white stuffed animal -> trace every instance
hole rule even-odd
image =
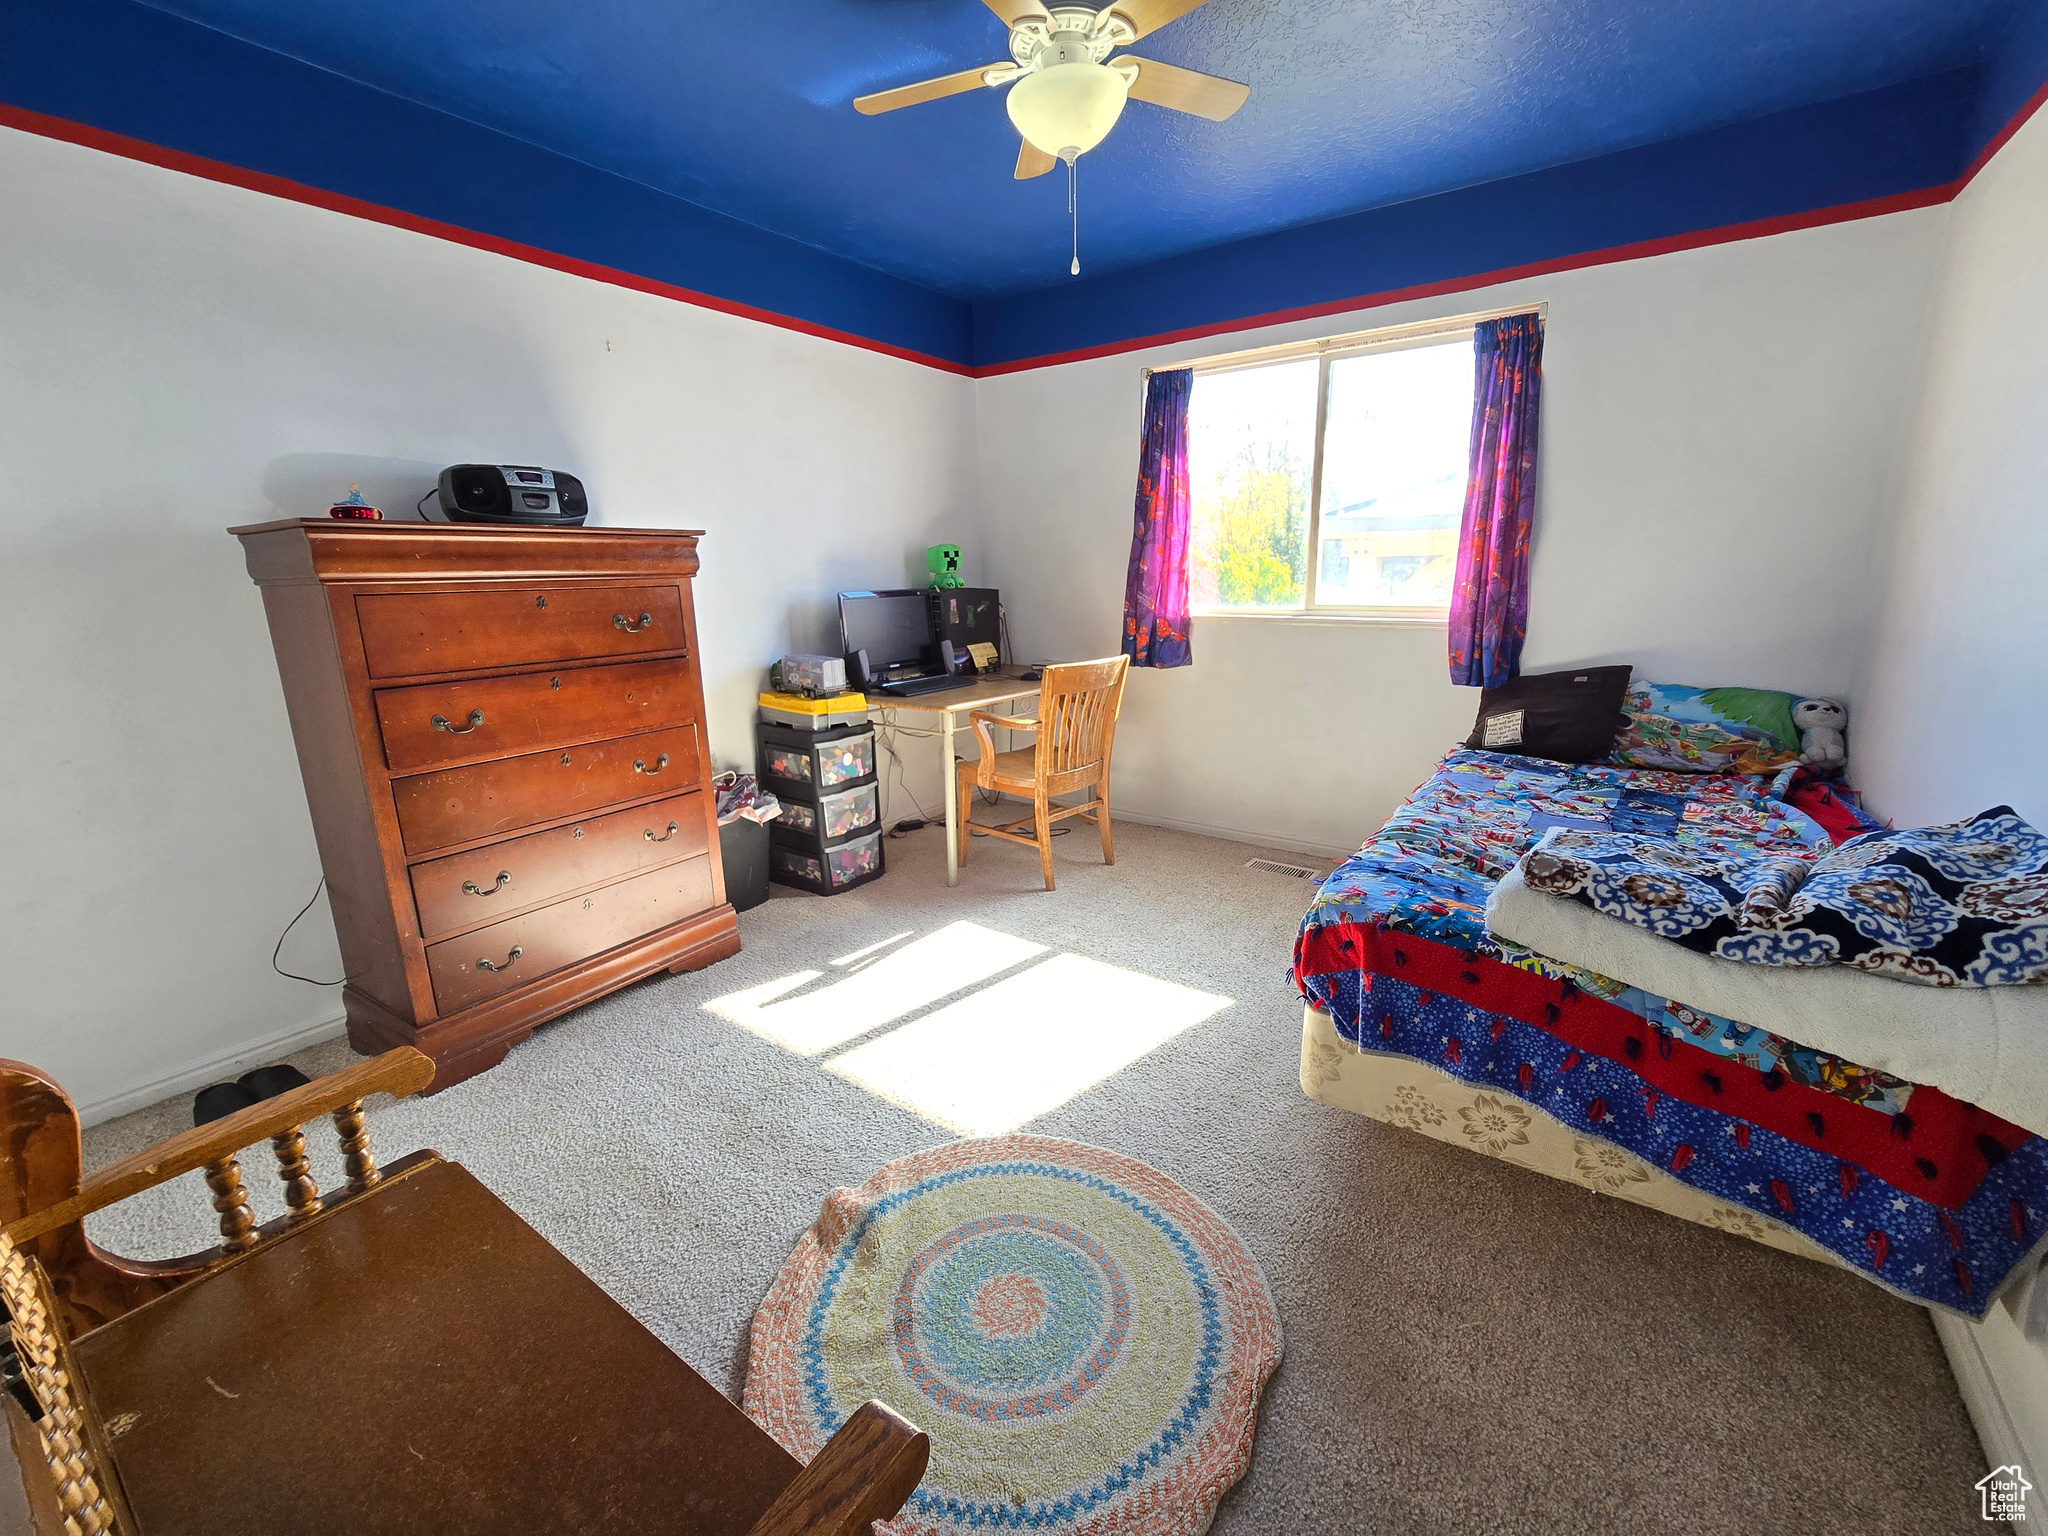
[[[1845,731],[1847,714],[1845,705],[1829,699],[1811,698],[1799,701],[1792,710],[1793,723],[1802,730],[1802,761],[1826,769],[1841,769],[1846,761]]]

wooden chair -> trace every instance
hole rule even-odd
[[[975,787],[1032,800],[1032,816],[1004,825],[979,827],[987,834],[1038,848],[1046,891],[1055,888],[1050,842],[1053,822],[1078,815],[1098,826],[1105,864],[1114,864],[1109,792],[1109,775],[1115,730],[1129,659],[1121,655],[1103,660],[1045,667],[1036,717],[1005,716],[976,709],[970,716],[981,745],[972,776],[959,772],[960,863],[967,863],[969,815]],[[1033,748],[996,753],[992,732],[996,728],[1037,733]],[[1084,789],[1093,790],[1092,800],[1069,806],[1052,805],[1052,797]]]
[[[21,1481],[0,1480],[0,1529],[89,1536],[202,1530],[222,1536],[308,1529],[447,1534],[512,1530],[656,1530],[677,1536],[867,1536],[870,1522],[895,1515],[924,1474],[927,1437],[879,1403],[865,1404],[804,1468],[456,1163],[423,1150],[379,1170],[370,1150],[361,1101],[372,1092],[413,1093],[433,1080],[432,1062],[405,1047],[176,1137],[84,1178],[76,1112],[57,1084],[24,1064],[0,1060],[0,1297],[8,1309],[0,1378]],[[84,1236],[82,1217],[192,1169],[204,1169],[222,1242],[178,1260],[144,1263],[108,1254]],[[285,1187],[286,1215],[255,1224],[236,1153],[268,1139]],[[348,1182],[339,1196],[322,1196],[307,1169],[303,1124],[330,1113],[341,1137]]]

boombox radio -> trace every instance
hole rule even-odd
[[[580,480],[566,473],[535,467],[503,465],[456,465],[444,469],[439,476],[438,495],[431,507],[423,497],[422,513],[440,521],[550,526],[583,526],[588,513],[587,495]]]

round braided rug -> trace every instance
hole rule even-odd
[[[861,1188],[836,1190],[777,1278],[754,1319],[744,1408],[788,1450],[807,1462],[864,1400],[877,1398],[923,1427],[933,1444],[927,1477],[887,1531],[908,1536],[1004,1527],[1098,1536],[1198,1536],[1249,1462],[1260,1392],[1281,1356],[1279,1322],[1262,1274],[1239,1239],[1215,1213],[1157,1170],[1114,1153],[1070,1141],[1015,1135],[950,1144],[891,1162]]]

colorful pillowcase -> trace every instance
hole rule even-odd
[[[1628,724],[1615,739],[1612,761],[1623,766],[1704,773],[1769,774],[1800,760],[1801,733],[1792,721],[1792,709],[1800,696],[1776,691],[1739,688],[1703,688],[1636,681],[1630,686],[1622,709]]]

